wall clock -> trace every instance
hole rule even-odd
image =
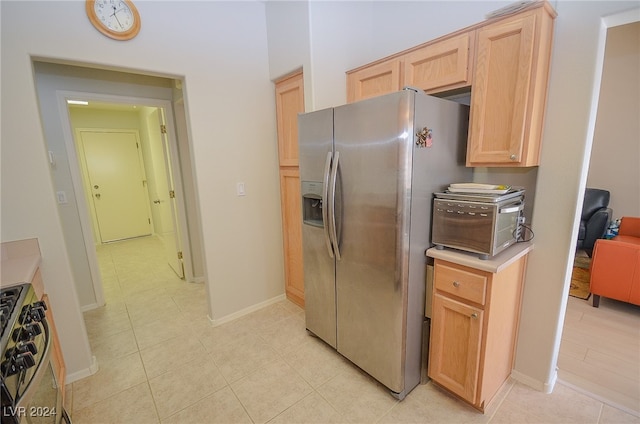
[[[141,24],[140,16],[133,2],[129,0],[86,0],[86,12],[90,21],[98,31],[111,38],[122,41],[132,39],[138,34]]]

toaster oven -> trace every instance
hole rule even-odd
[[[518,241],[520,237],[521,219],[524,207],[524,189],[515,189],[503,194],[497,195],[466,193],[435,193],[433,209],[432,236],[432,242],[439,250],[447,247],[479,254],[480,259],[487,259],[497,254]]]

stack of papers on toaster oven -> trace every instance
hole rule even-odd
[[[499,185],[476,183],[455,183],[448,186],[448,191],[452,193],[473,193],[496,194],[504,194],[508,192],[512,187],[508,185]]]

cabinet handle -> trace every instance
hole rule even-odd
[[[510,155],[510,159],[513,161],[517,160],[517,156],[515,154],[511,154],[513,155]]]
[[[461,284],[457,281],[454,281],[453,284],[454,287],[458,288],[460,285]]]
[[[474,312],[474,313],[471,314],[471,318],[476,319],[478,318],[478,314]]]

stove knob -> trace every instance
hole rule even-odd
[[[2,374],[3,378],[16,374],[18,371],[16,366],[15,366],[13,358],[9,358],[1,363],[0,366],[0,371]]]
[[[48,309],[46,304],[45,302],[41,300],[42,301],[37,301],[32,304],[36,307],[43,308],[45,310],[47,310]]]
[[[21,371],[31,367],[35,366],[36,362],[34,356],[30,352],[26,352],[17,355],[14,360],[14,362],[19,371]]]
[[[5,378],[16,374],[21,371],[25,370],[32,367],[36,365],[35,357],[29,352],[25,352],[14,356],[2,362],[0,366],[0,370]]]
[[[32,354],[32,355],[36,355],[38,351],[37,350],[36,344],[32,341],[21,341],[16,344],[15,347],[18,353],[26,353],[28,352]]]
[[[24,305],[22,308],[20,313],[18,319],[19,324],[27,324],[31,322],[31,317],[30,312],[31,306],[29,305]]]
[[[31,309],[30,314],[32,321],[41,322],[45,317],[45,313],[46,307],[43,302],[43,305],[34,305]]]
[[[12,334],[12,338],[14,342],[25,341],[29,341],[34,339],[38,335],[42,333],[42,329],[39,323],[35,322],[36,323],[30,323],[18,328],[14,329]]]
[[[23,306],[19,316],[18,320],[20,324],[26,324],[30,323],[34,321],[38,322],[42,321],[45,317],[45,311],[48,309],[44,301],[37,301],[32,304]]]

